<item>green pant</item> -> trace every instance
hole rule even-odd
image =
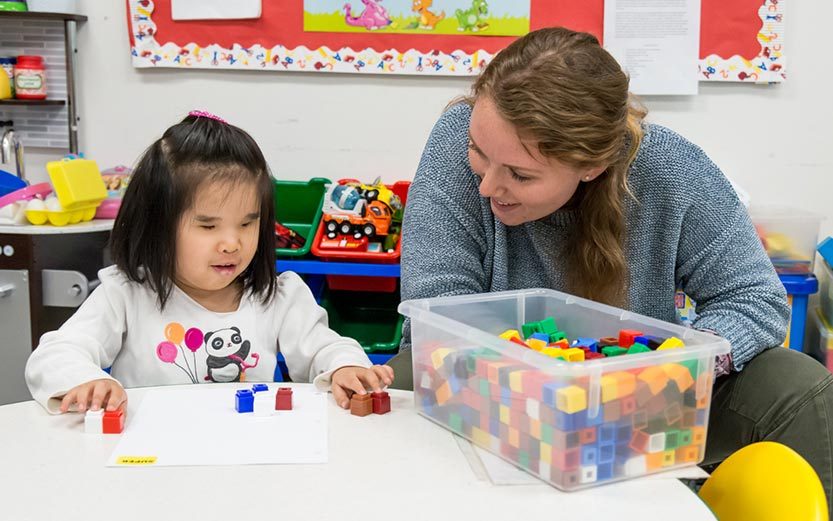
[[[741,372],[717,379],[713,392],[706,450],[703,466],[715,465],[743,446],[760,441],[774,441],[789,446],[804,457],[819,475],[830,507],[833,494],[833,393],[833,376],[821,364],[804,354],[785,348],[772,348],[752,359]]]
[[[820,364],[805,354],[784,348],[773,348],[762,353],[747,364],[743,371],[719,378],[714,385],[704,466],[713,466],[744,446],[759,441],[775,441],[793,448],[809,462],[819,475],[830,505],[833,492],[833,398],[833,376]],[[395,372],[395,388],[413,390],[411,353],[408,349],[389,361]]]

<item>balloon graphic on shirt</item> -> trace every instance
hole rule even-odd
[[[158,358],[164,362],[169,363],[174,363],[177,356],[177,349],[175,345],[170,342],[165,341],[158,344],[156,351]]]
[[[174,344],[180,344],[183,340],[185,332],[184,328],[180,323],[172,322],[167,325],[164,332],[166,339]]]
[[[189,328],[185,333],[184,337],[184,341],[187,348],[193,352],[195,352],[202,346],[203,340],[203,334],[201,330],[197,328]]]

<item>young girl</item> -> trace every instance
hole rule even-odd
[[[541,287],[557,289],[671,322],[676,320],[674,293],[679,286],[697,303],[695,327],[716,332],[731,343],[731,355],[719,358],[704,463],[715,464],[749,443],[765,440],[786,444],[802,455],[818,472],[829,499],[833,494],[833,378],[819,363],[794,350],[778,348],[785,336],[789,313],[785,291],[763,249],[747,213],[725,176],[702,150],[671,130],[643,121],[646,112],[629,100],[627,75],[593,35],[558,28],[533,31],[501,51],[474,84],[471,96],[447,110],[432,130],[409,194],[402,241],[402,299],[409,299]],[[408,385],[410,354],[405,333],[399,360],[398,383]]]
[[[45,334],[26,365],[26,380],[33,397],[51,412],[122,407],[126,401],[125,387],[211,382],[272,381],[279,351],[284,355],[292,381],[312,381],[320,390],[331,388],[336,402],[347,409],[350,395],[392,384],[393,371],[385,366],[373,366],[356,341],[342,337],[328,328],[326,312],[316,304],[306,284],[294,273],[275,274],[273,239],[274,213],[271,180],[263,154],[249,134],[211,114],[194,111],[180,123],[172,127],[146,151],[136,167],[112,231],[111,246],[115,265],[99,271],[100,284],[76,313],[59,330]]]

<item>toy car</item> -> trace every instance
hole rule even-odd
[[[275,229],[275,247],[278,248],[299,249],[303,247],[306,241],[305,238],[293,230],[284,226],[278,222],[275,222],[274,231]]]
[[[401,220],[402,206],[401,199],[378,178],[371,184],[364,184],[352,181],[331,185],[326,194],[322,210],[325,233],[328,239],[335,239],[338,235],[351,236],[355,239],[366,237],[371,240],[378,237],[383,240],[390,232],[395,221]]]
[[[387,204],[391,209],[394,212],[402,208],[402,204],[400,199],[395,193],[382,183],[380,178],[377,178],[371,185],[363,184],[351,184],[358,189],[361,196],[369,202],[377,200],[381,201]]]
[[[341,213],[325,213],[323,219],[328,239],[334,239],[338,234],[351,235],[357,239],[364,237],[372,238],[378,235],[383,236],[388,234],[392,221],[392,213],[390,208],[387,204],[377,200],[368,203],[364,200],[360,200],[353,211],[345,211]]]

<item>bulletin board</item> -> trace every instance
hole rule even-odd
[[[263,0],[261,18],[246,20],[201,20],[173,21],[171,13],[171,0],[127,0],[129,33],[133,66],[140,67],[235,69],[429,75],[478,75],[498,51],[508,45],[517,36],[492,36],[467,31],[459,34],[434,34],[429,32],[409,34],[386,32],[385,28],[353,32],[305,31],[304,26],[304,0]],[[701,81],[727,81],[761,83],[781,82],[785,79],[784,34],[784,0],[702,0],[700,56],[699,66]],[[604,0],[529,0],[529,30],[558,25],[592,33],[602,40]],[[434,12],[441,8],[443,0],[433,0]],[[363,1],[353,0],[353,8],[359,10]]]

